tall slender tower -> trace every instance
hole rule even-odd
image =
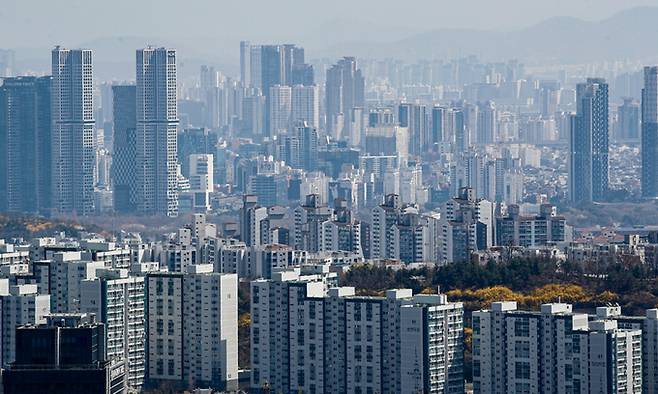
[[[604,79],[596,78],[588,78],[586,82],[577,84],[577,114],[572,117],[570,143],[569,166],[569,195],[572,202],[582,202],[603,201],[607,198],[609,174],[608,155],[609,126],[608,121],[608,86]]]
[[[250,87],[252,83],[251,78],[251,45],[249,41],[240,41],[240,80],[244,87]]]
[[[51,108],[52,130],[51,138],[52,144],[51,168],[52,172],[52,204],[56,214],[76,213],[82,215],[88,215],[94,212],[94,197],[93,199],[95,150],[93,137],[94,125],[92,51],[84,49],[69,50],[57,46],[52,51],[52,91]]]
[[[641,129],[641,154],[642,168],[641,189],[643,197],[652,198],[658,197],[658,67],[644,67],[644,88],[642,91],[642,101],[641,114],[642,118]]]
[[[114,207],[115,212],[122,213],[133,213],[135,209],[136,197],[135,170],[136,128],[136,87],[132,85],[116,85],[112,87],[113,96],[114,150],[112,168],[112,176]]]
[[[139,212],[148,215],[164,215],[173,217],[178,215],[177,152],[177,129],[178,125],[176,51],[172,49],[147,47],[136,52],[136,158],[135,162],[136,172],[136,204]]]

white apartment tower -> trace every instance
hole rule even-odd
[[[172,49],[150,47],[136,51],[136,111],[137,115],[136,130],[136,197],[138,212],[148,215],[160,215],[174,217],[178,215],[177,145],[178,114],[177,109],[177,78],[176,51]]]
[[[54,213],[88,215],[94,213],[94,184],[95,146],[93,138],[95,121],[94,116],[93,94],[92,51],[84,49],[65,49],[58,46],[52,50],[52,89],[51,110],[52,128],[51,141],[52,201]]]
[[[107,358],[119,361],[124,360],[128,369],[126,373],[128,386],[135,390],[141,390],[145,375],[145,292],[144,277],[134,276],[128,276],[128,269],[102,269],[97,272],[98,278],[83,280],[80,284],[81,292],[80,311],[84,313],[93,313],[98,321],[105,324],[106,338],[105,342]]]
[[[75,251],[54,253],[52,260],[49,263],[49,276],[48,280],[51,305],[50,308],[53,313],[75,313],[80,312],[81,292],[81,283],[86,280],[95,278],[97,270],[107,267],[103,261],[86,261],[81,258],[81,252]]]
[[[237,359],[238,355],[237,314],[237,275],[214,273],[212,264],[190,265],[185,273],[156,273],[147,276],[147,316],[148,334],[147,372],[149,380],[160,381],[176,381],[228,391],[237,389]]]

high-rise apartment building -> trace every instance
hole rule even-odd
[[[267,218],[267,208],[258,205],[258,197],[254,195],[243,195],[243,206],[240,211],[240,239],[248,246],[253,247],[257,247],[261,245],[261,222]]]
[[[473,376],[475,393],[503,393],[507,392],[538,393],[568,392],[575,393],[642,393],[642,329],[619,329],[617,320],[596,318],[590,321],[587,315],[572,312],[572,305],[560,303],[543,304],[540,312],[518,311],[515,302],[494,302],[490,310],[477,311],[473,313]]]
[[[388,290],[385,297],[356,297],[354,288],[342,287],[328,289],[321,276],[305,277],[294,271],[275,272],[271,280],[260,279],[252,282],[251,373],[251,386],[255,389],[267,388],[275,392],[357,393],[380,392],[414,393],[419,392],[460,393],[464,392],[463,373],[463,307],[461,303],[450,303],[443,294],[413,296],[410,289]]]
[[[136,199],[138,211],[145,215],[178,216],[177,142],[178,115],[177,110],[177,78],[176,51],[172,49],[150,47],[136,51],[136,111],[137,115],[136,130],[135,182],[137,187]]]
[[[240,80],[244,87],[250,87],[252,83],[251,78],[251,45],[249,41],[240,41]]]
[[[305,197],[305,202],[293,210],[294,217],[291,235],[292,246],[298,250],[306,250],[312,252],[316,252],[321,250],[322,224],[328,220],[333,219],[334,210],[323,203],[320,196],[316,194],[310,194]]]
[[[337,139],[350,135],[337,125],[350,125],[352,122],[352,109],[356,107],[365,107],[365,79],[360,69],[358,68],[356,58],[352,57],[345,57],[327,70],[325,90],[326,96],[326,127],[327,133]],[[342,122],[338,121],[342,116]]]
[[[114,150],[112,161],[112,172],[114,207],[115,211],[119,213],[129,213],[134,212],[137,204],[136,197],[137,188],[135,176],[136,166],[136,93],[136,85],[114,85],[112,89],[113,98]]]
[[[299,121],[304,121],[311,127],[319,130],[319,91],[316,85],[305,86],[303,85],[296,85],[292,87],[291,98],[291,122],[294,124]]]
[[[439,257],[441,263],[465,262],[470,260],[470,256],[473,251],[489,249],[494,243],[494,204],[488,200],[476,198],[473,188],[464,187],[459,190],[457,197],[451,199],[444,203],[441,209],[439,240],[440,248]]]
[[[83,259],[80,251],[65,251],[54,254],[49,264],[48,280],[51,305],[50,310],[55,313],[75,313],[80,312],[81,298],[81,285],[82,281],[92,279],[96,277],[96,272],[100,269],[105,268],[105,262],[101,261],[91,261]]]
[[[410,155],[419,156],[422,152],[426,150],[430,143],[429,138],[429,117],[427,113],[427,109],[425,105],[403,103],[398,106],[398,118],[399,126],[408,129],[408,146]]]
[[[4,79],[0,90],[0,211],[39,213],[48,213],[51,207],[51,196],[52,192],[51,177],[51,77],[16,77]]]
[[[493,101],[487,101],[482,103],[478,103],[477,119],[476,142],[479,144],[494,144],[497,140],[497,110]]]
[[[617,111],[618,116],[615,136],[618,140],[632,142],[637,142],[641,137],[640,128],[641,119],[640,112],[640,103],[631,98],[624,98],[622,104],[618,106]]]
[[[237,275],[214,273],[212,264],[189,265],[186,272],[174,273],[158,273],[147,276],[147,317],[148,333],[147,375],[151,381],[175,381],[198,386],[209,386],[216,389],[229,391],[237,389],[237,360],[238,354],[237,319]]]
[[[144,277],[138,276],[129,276],[126,269],[106,269],[98,271],[98,278],[84,280],[80,282],[80,312],[94,314],[97,320],[105,324],[105,352],[108,359],[117,362],[124,362],[126,366],[127,385],[133,390],[141,390],[145,375],[145,290]]]
[[[609,152],[608,85],[603,78],[588,78],[586,82],[577,84],[577,113],[572,117],[571,132],[569,148],[569,196],[571,201],[576,203],[581,202],[603,201],[607,198],[609,174],[609,165],[608,160]]]
[[[259,89],[263,92],[262,77],[262,49],[260,45],[250,45],[249,66],[249,71],[251,87]]]
[[[642,167],[641,178],[641,188],[642,196],[651,198],[658,197],[658,67],[644,67],[644,87],[642,91],[641,118],[641,163]]]
[[[269,102],[268,112],[269,126],[269,135],[272,137],[287,133],[290,129],[291,123],[292,90],[290,86],[279,85],[275,85],[269,88],[269,94],[268,98]]]
[[[496,217],[496,245],[501,246],[513,246],[532,247],[569,242],[570,240],[567,230],[566,220],[564,216],[557,215],[557,210],[552,204],[542,204],[538,215],[521,215],[520,210],[518,205],[509,205],[507,215]]]
[[[85,49],[65,49],[58,46],[52,50],[52,85],[51,114],[52,122],[51,139],[52,203],[55,214],[65,214],[76,213],[80,215],[88,215],[94,213],[94,178],[95,148],[94,139],[93,70],[92,51]]]
[[[189,158],[190,176],[189,174],[190,185],[190,189],[193,199],[193,209],[199,211],[205,211],[210,210],[211,206],[210,195],[213,191],[214,187],[214,181],[213,174],[214,170],[213,155],[209,154],[192,154]]]

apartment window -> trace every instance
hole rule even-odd
[[[530,366],[529,362],[516,362],[515,365],[515,378],[518,379],[530,379]]]
[[[530,392],[530,384],[528,383],[516,383],[515,386],[515,393],[520,394],[529,394]]]
[[[515,356],[518,358],[529,358],[530,356],[530,346],[529,342],[525,341],[516,341],[515,344]]]
[[[354,320],[357,321],[361,321],[361,304],[359,303],[354,303]]]
[[[522,337],[529,337],[530,335],[529,319],[525,318],[516,318],[515,321],[514,325],[515,329],[515,336]]]
[[[361,346],[355,346],[354,349],[354,358],[356,362],[361,362],[362,360],[362,350]]]

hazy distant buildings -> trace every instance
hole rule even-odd
[[[633,142],[637,141],[640,137],[640,104],[631,98],[624,98],[623,104],[619,105],[617,110],[618,116],[616,138],[619,140]]]
[[[291,108],[291,122],[303,121],[308,123],[308,125],[316,129],[318,129],[320,125],[319,118],[319,110],[320,106],[319,101],[319,91],[316,85],[305,86],[303,85],[296,85],[292,87]]]
[[[245,88],[251,86],[251,45],[249,41],[240,41],[240,80]]]
[[[495,105],[492,101],[487,101],[482,103],[478,103],[477,120],[477,135],[476,140],[478,144],[493,144],[497,138],[497,113]]]
[[[0,211],[39,213],[47,213],[51,206],[51,120],[50,115],[51,107],[51,77],[17,77],[5,79],[0,89]]]
[[[428,139],[429,132],[429,119],[425,105],[403,103],[398,106],[398,122],[400,127],[407,128],[409,141],[408,142],[409,155],[419,156],[426,148],[430,143]]]
[[[336,139],[340,139],[349,135],[343,131],[342,126],[338,129],[338,125],[351,125],[352,108],[365,106],[365,80],[360,69],[358,68],[356,58],[352,57],[346,57],[340,60],[327,71],[325,92],[326,96],[326,128],[327,133]]]
[[[136,199],[138,211],[142,214],[174,216],[178,215],[177,145],[176,143],[178,122],[177,105],[177,86],[176,51],[172,49],[150,47],[137,51],[136,57],[136,107],[137,111],[136,134],[135,180],[137,187]]]
[[[641,116],[642,120],[641,141],[641,161],[642,167],[641,188],[642,196],[651,198],[658,197],[658,67],[645,67],[644,72],[644,88],[642,91],[642,109]]]
[[[15,61],[15,54],[13,50],[7,49],[0,49],[0,78],[7,77],[17,74],[16,73],[14,65]]]
[[[597,78],[588,78],[586,82],[577,84],[577,112],[572,118],[572,123],[569,150],[569,196],[571,201],[575,203],[598,201],[605,201],[608,191],[609,167],[608,158],[609,152],[608,142],[609,138],[608,115],[608,86],[605,80]]]
[[[269,134],[271,137],[286,133],[290,127],[290,123],[291,107],[292,103],[291,98],[292,92],[291,87],[277,84],[269,88],[269,106],[268,111],[269,127]]]
[[[92,51],[84,49],[69,50],[57,46],[52,52],[52,105],[51,109],[52,125],[51,145],[52,153],[51,159],[52,181],[52,202],[55,213],[62,214],[76,213],[80,215],[88,215],[94,213],[94,164],[95,146],[93,138],[94,124],[92,57]]]

